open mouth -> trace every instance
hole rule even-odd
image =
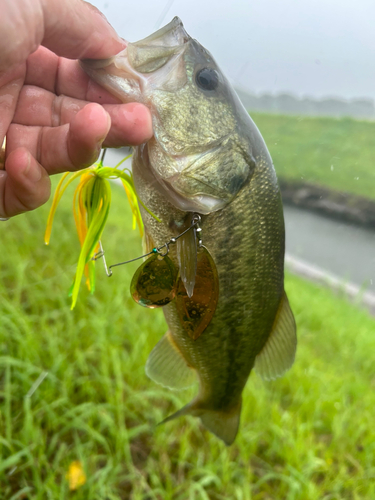
[[[137,42],[131,43],[122,52],[111,58],[99,60],[86,59],[81,61],[81,66],[88,75],[115,95],[123,102],[145,102],[145,96],[148,87],[157,87],[168,78],[177,79],[174,75],[179,62],[176,62],[184,51],[191,38],[186,32],[180,19],[176,16],[170,23],[148,37]],[[177,80],[181,86],[181,71],[176,72],[180,74]]]

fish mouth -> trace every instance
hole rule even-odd
[[[180,45],[190,40],[191,38],[187,33],[180,18],[176,15],[171,22],[145,38],[137,42],[134,42],[134,45],[143,46],[155,45],[162,46],[169,46]]]
[[[80,61],[80,65],[89,76],[115,95],[123,102],[139,102],[147,104],[147,97],[148,91],[157,88],[162,81],[166,79],[166,74],[173,75],[173,84],[181,86],[184,82],[186,76],[181,73],[176,75],[176,61],[183,53],[188,43],[192,40],[185,30],[181,20],[176,16],[170,23],[144,39],[133,43],[129,42],[126,48],[118,54],[110,58],[98,60],[86,59]],[[158,71],[163,68],[162,72]]]
[[[147,37],[135,43],[129,43],[127,49],[129,62],[134,70],[144,74],[150,73],[156,71],[166,64],[170,58],[177,54],[181,53],[185,44],[192,40],[185,30],[181,20],[176,16],[169,24]]]

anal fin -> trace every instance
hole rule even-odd
[[[148,377],[159,384],[172,389],[184,389],[192,385],[196,380],[196,374],[195,370],[189,367],[180,350],[174,341],[170,332],[168,331],[151,352],[147,361],[145,370]]]
[[[296,326],[293,314],[290,308],[286,294],[284,292],[278,309],[271,333],[265,345],[256,358],[255,365],[255,369],[260,376],[265,380],[273,380],[283,375],[293,364],[295,357],[297,343],[296,332]]]

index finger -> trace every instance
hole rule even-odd
[[[89,78],[79,65],[78,61],[62,58],[41,45],[35,52],[28,57],[27,62],[27,68],[25,80],[25,85],[33,85],[52,92],[57,95],[64,95],[78,99],[95,102],[102,104],[119,104],[122,102]]]

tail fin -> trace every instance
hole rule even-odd
[[[223,441],[228,446],[233,443],[237,434],[239,426],[242,400],[239,400],[238,404],[233,407],[229,410],[213,410],[204,408],[195,400],[168,417],[158,424],[159,425],[163,424],[176,418],[181,416],[188,415],[199,417],[205,427]]]
[[[238,431],[240,419],[242,401],[241,399],[236,406],[229,411],[209,410],[202,410],[202,413],[199,415],[204,426],[215,435],[224,441],[227,446],[231,445],[234,441]]]

